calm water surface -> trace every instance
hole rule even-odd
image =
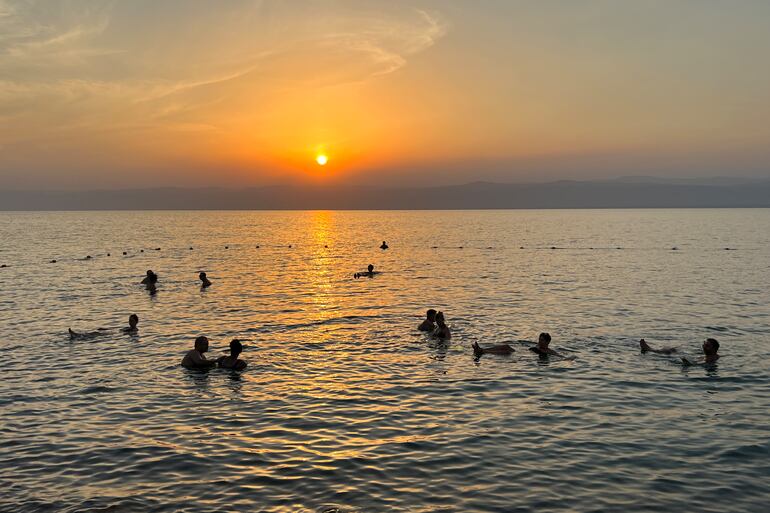
[[[770,210],[644,211],[0,213],[0,294],[0,511],[124,512],[229,511],[303,512],[730,511],[768,511],[770,488]],[[208,334],[216,357],[234,336],[246,341],[247,372],[189,372],[177,365],[198,334]],[[716,368],[682,368],[674,358],[638,354],[638,338],[696,355],[704,337],[718,337],[723,355]],[[440,343],[414,330],[429,306],[444,310],[456,337]],[[576,358],[541,361],[525,347],[542,330],[553,334],[553,347]],[[471,343],[509,342],[519,349],[513,356],[472,358]],[[69,326],[77,330],[114,329],[93,341],[68,341]],[[155,297],[137,285],[148,268],[160,274]],[[132,311],[142,319],[137,337],[117,332]],[[383,273],[371,279],[351,278],[371,262]],[[201,292],[197,271],[205,269],[214,285]],[[384,238],[391,246],[385,253],[377,248]]]

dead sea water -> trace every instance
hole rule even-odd
[[[770,494],[770,210],[323,212],[172,212],[0,213],[0,320],[0,510],[12,512],[178,512],[262,511],[273,512],[766,511]],[[223,353],[232,337],[244,340],[247,372],[188,372],[177,365],[199,333],[210,337],[214,357]],[[643,337],[653,345],[674,345],[696,357],[706,336],[719,339],[723,356],[715,368],[682,368],[675,357],[639,354],[638,339]],[[455,336],[448,343],[434,340],[415,330],[430,306],[444,311]],[[575,358],[542,360],[525,349],[541,330],[553,335],[552,347]],[[471,343],[511,343],[518,350],[509,357],[487,355],[474,361]],[[159,274],[158,293],[151,296],[139,283],[148,268]],[[68,340],[67,330],[111,329],[93,340]],[[139,332],[135,337],[119,332],[131,312],[140,315]],[[352,279],[371,262],[382,273],[372,278]],[[201,291],[197,271],[206,271],[213,286]]]

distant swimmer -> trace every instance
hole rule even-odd
[[[209,349],[209,341],[207,337],[203,336],[200,336],[195,339],[194,348],[185,355],[180,365],[188,369],[208,369],[217,365],[217,361],[206,359],[204,355]]]
[[[207,276],[205,272],[200,272],[199,274],[199,278],[202,283],[200,288],[206,288],[210,286],[211,285],[211,281],[207,278]]]
[[[430,332],[434,331],[436,327],[435,323],[437,311],[434,309],[428,309],[426,313],[426,319],[418,326],[418,330],[423,331]]]
[[[389,248],[389,247],[386,242],[387,241],[383,241],[380,247],[380,249],[385,250]]]
[[[437,312],[435,318],[437,326],[434,332],[433,331],[433,336],[442,339],[446,340],[451,339],[452,336],[449,328],[445,322],[445,318],[443,312]]]
[[[357,278],[366,277],[372,277],[376,274],[378,274],[379,273],[374,271],[374,266],[371,264],[369,264],[366,272],[358,272],[354,274],[354,278],[359,279]]]
[[[681,358],[683,365],[687,366],[698,365],[710,365],[715,363],[720,357],[718,353],[720,345],[717,339],[707,338],[702,345],[704,357],[699,359],[694,362],[684,357]]]
[[[657,349],[652,348],[645,340],[644,338],[639,341],[641,351],[642,353],[653,352],[651,353],[663,354],[668,355],[677,352],[677,349],[673,347],[669,347]]]
[[[124,327],[121,331],[125,333],[134,333],[138,332],[138,327],[137,327],[139,320],[138,316],[135,314],[131,314],[128,319],[128,327]]]
[[[219,368],[235,370],[244,370],[247,366],[247,362],[237,358],[242,353],[243,349],[241,342],[237,339],[233,339],[230,343],[230,356],[221,357],[216,361]]]
[[[483,348],[477,343],[479,342],[474,342],[472,345],[475,356],[480,356],[484,354],[508,355],[516,351],[514,348],[507,344],[501,344],[493,346],[487,348]]]
[[[529,350],[541,356],[554,356],[563,357],[563,355],[549,348],[549,345],[551,341],[551,337],[549,333],[544,332],[539,334],[537,345],[529,348]]]
[[[157,283],[158,279],[158,277],[156,273],[155,274],[152,270],[148,270],[147,269],[145,278],[140,282],[143,284],[148,285],[152,284],[153,285]]]

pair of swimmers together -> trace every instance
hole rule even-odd
[[[418,330],[428,332],[434,337],[446,340],[447,339],[451,339],[451,332],[445,321],[445,318],[443,312],[438,312],[434,309],[428,309],[426,315],[426,319],[418,326]]]
[[[203,335],[196,338],[193,349],[187,352],[181,362],[182,366],[188,369],[201,370],[209,369],[215,367],[233,370],[243,370],[248,366],[245,361],[238,358],[243,350],[242,344],[238,339],[234,339],[229,343],[230,355],[220,357],[215,360],[210,360],[205,357],[205,353],[209,351],[209,339]]]
[[[140,282],[145,285],[148,290],[154,290],[158,281],[158,275],[151,270],[147,270],[145,278]],[[212,283],[207,277],[206,272],[199,272],[199,278],[202,283],[200,288],[205,288],[209,287]]]
[[[98,330],[91,332],[76,332],[69,328],[68,330],[70,340],[83,340],[97,337],[106,333],[110,329],[104,328],[99,328]],[[138,325],[139,319],[136,314],[131,314],[128,319],[128,326],[120,329],[121,333],[134,334],[138,333]]]

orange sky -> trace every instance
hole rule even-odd
[[[770,69],[762,64],[770,44],[770,4],[761,2],[722,3],[709,1],[587,2],[317,1],[108,1],[0,1],[0,188],[79,188],[172,185],[245,185],[296,181],[378,183],[459,183],[482,179],[505,181],[616,176],[627,174],[688,175],[768,175],[770,160]],[[314,159],[321,152],[329,156],[329,165],[320,168]]]

